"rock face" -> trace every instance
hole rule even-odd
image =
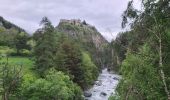
[[[65,34],[69,37],[75,39],[75,41],[76,41],[81,44],[81,45],[84,49],[90,53],[91,53],[92,57],[95,61],[95,62],[98,66],[102,66],[104,64],[105,51],[106,51],[105,49],[109,44],[107,40],[99,33],[95,27],[89,24],[84,21],[82,21],[78,19],[67,20],[65,19],[61,19],[59,24],[56,28],[58,32],[59,31]]]

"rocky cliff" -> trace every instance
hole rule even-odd
[[[91,53],[92,57],[93,58],[94,58],[97,65],[102,67],[105,63],[104,57],[106,56],[105,54],[105,50],[108,46],[109,44],[107,40],[99,33],[95,27],[89,24],[84,21],[82,21],[78,19],[73,19],[71,20],[61,19],[59,25],[55,28],[59,31],[65,34],[69,37],[75,39],[76,42],[77,40],[77,43],[81,44],[82,47],[90,53]]]

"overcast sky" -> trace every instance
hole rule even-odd
[[[121,31],[121,15],[122,13],[126,8],[129,0],[0,0],[0,16],[4,17],[7,20],[23,28],[30,33],[32,33],[39,27],[39,23],[41,20],[43,16],[47,16],[55,26],[58,25],[60,19],[77,19],[86,20],[86,22],[92,25],[94,25],[102,35],[108,39],[106,40],[112,40],[110,39],[115,38],[116,34]],[[140,5],[137,0],[133,0],[135,1],[135,6],[139,9]]]

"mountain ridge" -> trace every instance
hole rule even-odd
[[[8,21],[1,16],[0,17],[0,27],[3,27],[8,30],[13,28],[17,30],[19,31],[17,32],[26,32],[24,29],[16,25],[9,21]]]

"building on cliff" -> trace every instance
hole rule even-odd
[[[80,19],[73,19],[69,20],[65,19],[61,19],[60,22],[61,23],[71,23],[69,24],[80,26],[82,24]]]

